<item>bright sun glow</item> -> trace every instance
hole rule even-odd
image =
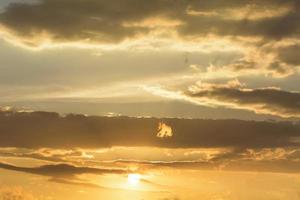
[[[141,176],[140,174],[128,174],[128,182],[129,184],[134,186],[138,184],[140,182]]]

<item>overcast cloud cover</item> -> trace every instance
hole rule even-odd
[[[33,101],[43,103],[43,109],[52,110],[44,104],[50,102],[111,102],[123,98],[127,103],[148,102],[160,102],[166,100],[165,96],[157,96],[143,88],[155,86],[185,93],[195,82],[224,84],[235,79],[246,85],[242,90],[240,86],[225,90],[220,88],[198,93],[198,97],[217,101],[220,108],[244,110],[248,113],[246,118],[251,119],[251,111],[268,116],[264,117],[299,118],[299,88],[296,83],[299,78],[299,59],[297,53],[299,49],[299,2],[294,0],[230,1],[156,0],[152,2],[131,0],[127,1],[65,0],[38,0],[36,1],[20,1],[2,2],[0,17],[1,35],[2,69],[0,90],[2,105],[26,103]],[[187,116],[183,113],[173,114],[168,111],[164,116]],[[114,112],[126,115],[130,112],[123,113],[117,108]],[[203,111],[202,117],[209,116],[209,111]],[[83,108],[74,112],[89,111]],[[96,108],[94,114],[102,114]],[[11,57],[18,57],[18,59],[8,59]],[[241,116],[233,114],[233,118]],[[176,105],[173,101],[169,105]],[[30,103],[34,108],[36,104]]]
[[[300,2],[296,0],[151,0],[0,0],[0,200],[21,199],[37,199],[47,193],[46,199],[56,199],[51,196],[60,195],[61,199],[107,199],[111,195],[120,195],[115,199],[130,198],[132,194],[146,194],[137,199],[177,200],[182,199],[239,199],[299,199],[300,141]],[[126,176],[130,173],[139,173],[141,177],[138,187],[131,185]],[[22,187],[13,187],[16,182]],[[188,177],[190,181],[183,181]]]

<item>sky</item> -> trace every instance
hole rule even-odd
[[[300,3],[296,0],[151,0],[0,0],[0,200],[71,199],[136,199],[163,200],[202,199],[206,200],[273,199],[300,199],[300,121]]]

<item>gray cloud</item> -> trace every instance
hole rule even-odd
[[[107,174],[127,174],[134,171],[122,169],[116,169],[85,167],[78,167],[73,165],[67,164],[62,164],[44,165],[37,167],[20,167],[5,163],[0,163],[0,169],[3,169],[15,171],[27,173],[40,175],[50,177],[49,181],[65,184],[82,186],[83,187],[87,187],[99,189],[120,190],[124,190],[119,188],[114,188],[102,186],[77,177],[77,175],[86,174],[102,175]],[[153,182],[146,179],[141,179],[142,183],[164,187],[163,185],[157,184]],[[146,192],[164,192],[166,191],[158,191],[152,190]]]
[[[261,36],[267,39],[278,39],[289,36],[294,37],[299,33],[299,4],[295,1],[281,1],[277,0],[269,1],[243,1],[245,0],[223,2],[214,0],[205,2],[180,0],[176,1],[171,1],[157,0],[149,2],[144,0],[140,1],[135,0],[119,1],[121,0],[103,1],[90,0],[86,1],[77,0],[73,1],[65,0],[61,1],[55,0],[40,0],[38,4],[14,3],[10,4],[0,16],[1,24],[10,29],[19,36],[33,37],[48,33],[53,40],[59,41],[90,40],[98,42],[118,42],[137,35],[150,33],[152,28],[144,26],[125,25],[129,23],[140,22],[145,19],[153,17],[164,17],[168,19],[175,19],[184,22],[177,27],[177,31],[183,36],[192,35],[203,35],[212,33],[217,35],[242,36]],[[190,15],[189,10],[202,13],[220,12],[225,10],[234,11],[249,7],[253,7],[248,11],[248,15],[241,19],[224,18],[218,15]],[[267,11],[284,6],[291,6],[291,11],[278,16],[271,16],[253,20],[247,18],[260,7]],[[28,40],[28,45],[36,45]]]
[[[295,65],[295,66],[299,66],[300,64],[300,60],[298,52],[300,51],[300,45],[298,44],[294,44],[296,45],[292,45],[284,47],[278,49],[278,58],[284,62],[288,64]]]
[[[0,15],[0,25],[4,27],[4,31],[20,39],[14,39],[14,42],[21,43],[31,47],[36,47],[43,44],[43,39],[49,39],[53,42],[77,42],[95,44],[117,44],[128,39],[142,38],[152,34],[157,30],[167,32],[158,36],[154,33],[153,37],[165,37],[172,38],[168,33],[171,29],[179,38],[187,40],[214,35],[218,37],[230,36],[231,40],[243,45],[254,47],[258,53],[263,45],[298,37],[300,29],[299,19],[300,7],[298,2],[292,0],[252,1],[248,0],[228,1],[224,2],[217,0],[202,2],[194,0],[179,0],[175,1],[165,0],[155,0],[150,2],[143,0],[131,0],[123,1],[119,0],[105,1],[90,0],[86,1],[77,0],[73,1],[65,0],[40,0],[35,3],[17,2],[9,4]],[[244,58],[227,65],[223,64],[226,69],[232,70],[240,74],[244,70],[253,70],[262,69],[262,74],[281,78],[294,74],[298,59],[294,52],[296,47],[291,46],[290,50],[284,49],[279,52],[275,49],[269,49],[268,53],[279,54],[274,60],[266,64],[261,61],[267,56],[266,52],[262,53],[261,58]],[[172,28],[166,27],[162,21],[143,23],[148,19],[156,20],[161,19],[179,21]],[[78,81],[85,77],[86,71],[79,74],[75,70],[69,74],[63,75],[69,77],[73,72],[76,76]],[[261,38],[260,42],[252,42],[252,40],[240,40],[240,36]],[[119,77],[118,70],[112,75],[106,77]],[[142,68],[145,72],[155,68],[151,67]],[[162,45],[163,44],[146,44],[146,46]],[[49,70],[55,73],[61,70],[54,71],[55,67]],[[61,75],[57,75],[59,82],[66,79],[59,79]],[[48,78],[43,78],[40,82],[45,82]],[[97,67],[94,71],[104,70]],[[2,80],[6,80],[8,76],[4,76]],[[89,75],[93,81],[94,75]],[[8,67],[8,72],[12,69]]]
[[[52,177],[63,178],[73,178],[77,175],[84,174],[94,174],[98,175],[109,174],[125,174],[129,172],[127,170],[117,169],[103,169],[99,168],[83,167],[77,167],[72,165],[66,164],[46,165],[38,167],[33,168],[27,167],[19,167],[12,165],[4,163],[0,163],[0,168],[10,170],[29,173],[46,176]]]
[[[56,113],[42,112],[23,113],[9,111],[0,113],[0,147],[16,147],[39,148],[47,147],[60,148],[70,148],[74,147],[89,148],[96,148],[116,146],[151,146],[176,148],[199,147],[229,147],[238,148],[298,146],[297,139],[300,135],[300,124],[291,122],[280,122],[229,120],[181,119],[163,118],[165,119],[151,118],[113,117],[102,117],[78,115],[68,115],[63,117]],[[173,136],[166,139],[156,138],[158,124],[162,121],[172,127],[173,132]]]
[[[204,17],[192,16],[188,16],[186,20],[188,23],[184,26],[179,29],[181,34],[186,35],[203,35],[212,33],[217,35],[230,36],[261,36],[268,40],[279,39],[290,36],[291,37],[297,36],[299,32],[299,24],[297,20],[299,16],[299,12],[297,6],[295,10],[288,14],[287,15],[275,17],[256,20],[249,20],[246,18],[241,20],[229,19],[221,19],[218,17],[214,17],[208,16]]]
[[[139,1],[133,0],[125,1],[115,0],[110,2],[104,1],[98,1],[92,0],[84,1],[78,0],[74,1],[42,0],[37,4],[15,3],[8,6],[5,12],[1,14],[0,18],[2,23],[13,30],[19,35],[24,35],[30,37],[42,34],[45,31],[52,35],[53,39],[58,41],[73,40],[80,40],[91,39],[95,41],[106,42],[119,41],[124,39],[127,37],[132,37],[139,33],[147,32],[147,28],[135,27],[125,27],[123,23],[127,22],[138,21],[154,15],[161,14],[170,11],[165,1]]]
[[[241,109],[253,110],[257,113],[271,114],[283,117],[291,117],[300,118],[300,93],[298,92],[286,91],[275,88],[264,88],[250,89],[246,88],[238,82],[239,83],[229,82],[226,84],[200,84],[195,86],[194,90],[187,94],[191,97],[201,100],[206,101],[214,100],[216,105],[225,105]]]
[[[45,165],[37,167],[20,167],[5,163],[0,163],[0,169],[3,169],[15,171],[27,173],[39,175],[50,177],[49,181],[65,184],[82,186],[83,187],[87,187],[101,189],[110,189],[117,190],[114,188],[105,187],[79,178],[76,175],[87,174],[101,175],[106,174],[125,174],[130,172],[128,170],[116,169],[110,169],[86,167],[79,167],[68,164],[61,164]]]

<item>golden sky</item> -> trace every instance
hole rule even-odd
[[[40,199],[55,200],[134,199],[165,200],[237,200],[268,199],[300,200],[300,122],[300,3],[296,0],[150,0],[0,0],[0,200],[33,200]]]

